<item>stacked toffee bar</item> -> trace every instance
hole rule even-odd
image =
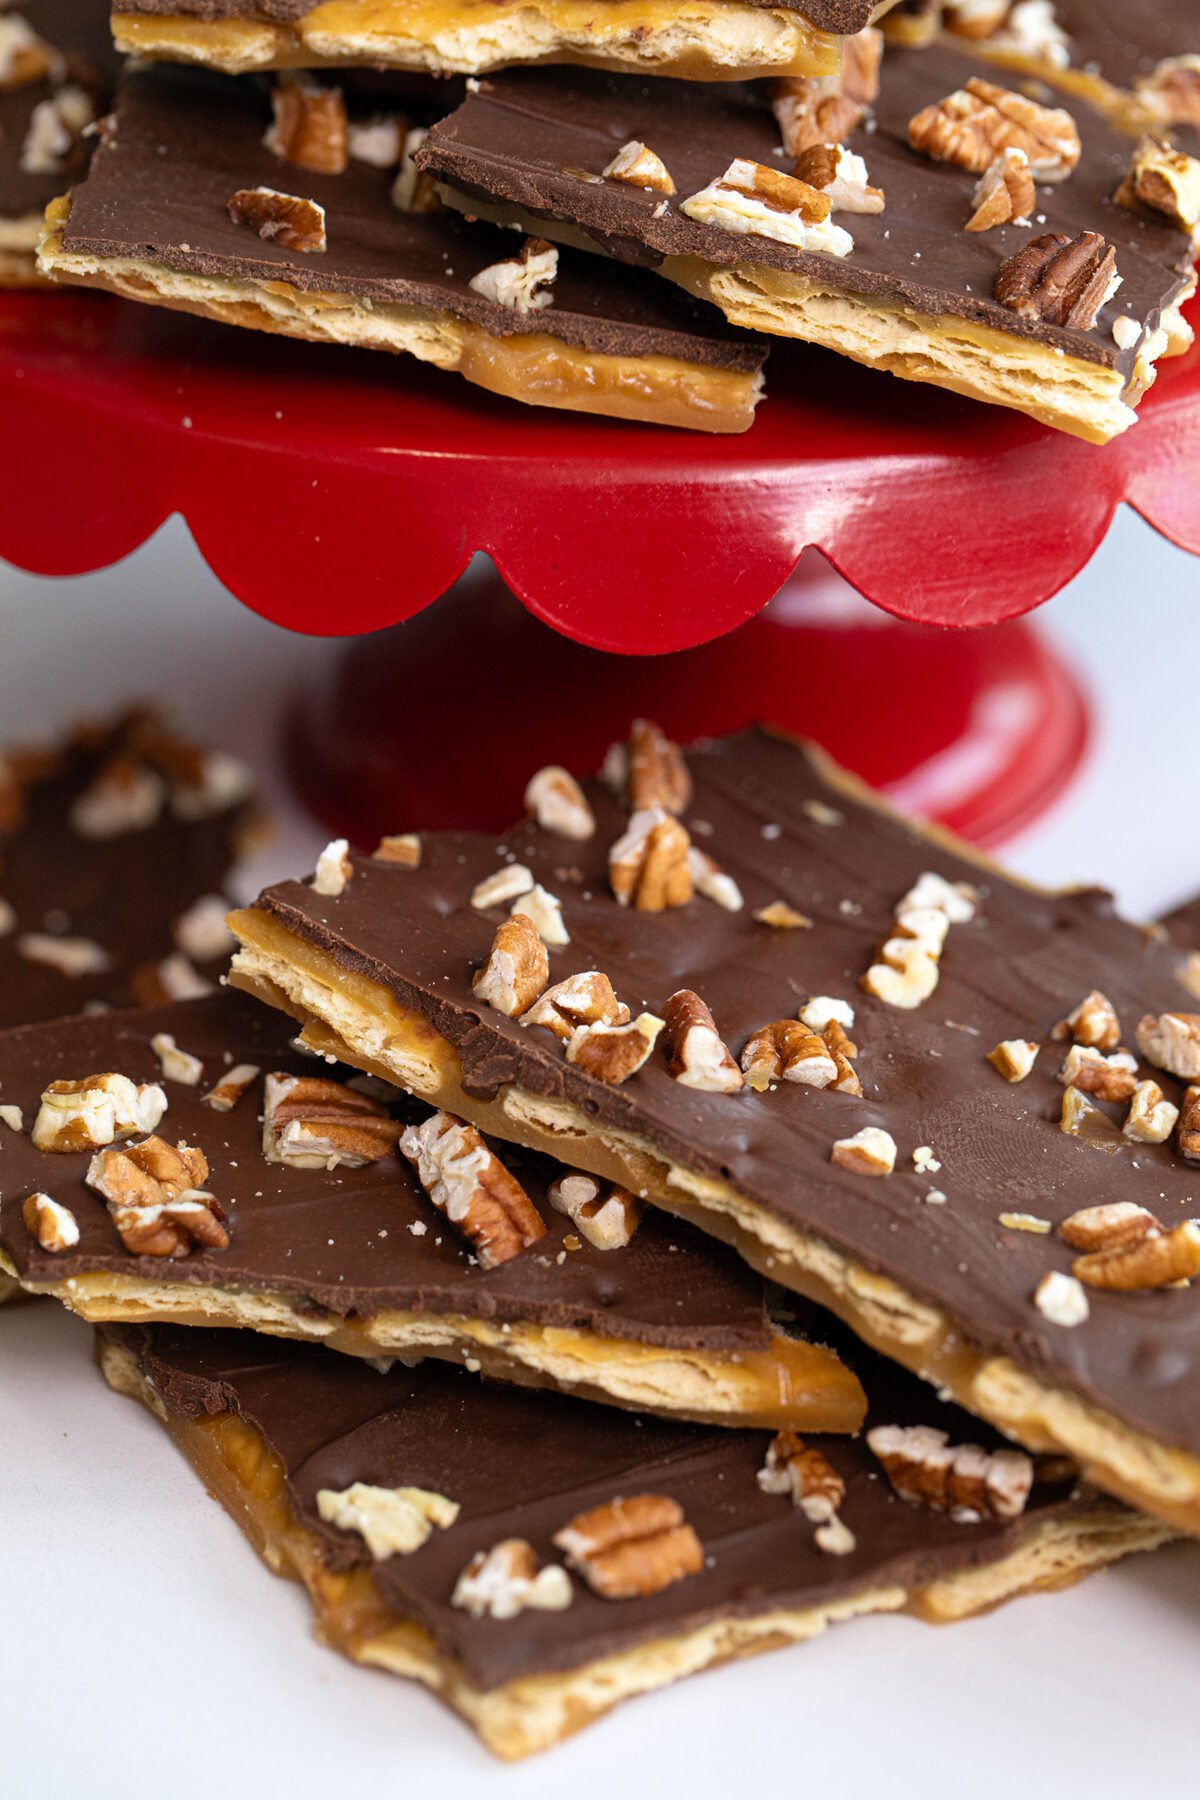
[[[1194,291],[1193,242],[1200,230],[1200,28],[1188,0],[1152,7],[990,0],[896,8],[860,0],[718,0],[699,9],[688,0],[348,0],[333,7],[314,0],[146,0],[115,14],[116,43],[135,54],[84,180],[51,200],[38,265],[45,276],[288,336],[406,353],[514,400],[717,432],[743,432],[754,420],[769,337],[793,337],[889,373],[992,402],[1101,444],[1128,428],[1160,362],[1192,342],[1182,308]]]
[[[1200,1016],[1188,1010],[1185,959],[1166,933],[1125,926],[1101,894],[1040,895],[894,817],[804,747],[757,731],[684,754],[644,720],[588,783],[552,766],[530,777],[526,820],[502,837],[403,832],[362,857],[333,841],[308,881],[280,884],[228,920],[239,944],[226,986],[142,1011],[95,1011],[0,1032],[0,1270],[25,1293],[52,1297],[95,1324],[105,1379],[149,1408],[274,1569],[305,1584],[324,1640],[356,1661],[425,1682],[507,1758],[546,1748],[620,1702],[730,1658],[809,1639],[830,1623],[881,1610],[950,1622],[1200,1529],[1200,1449],[1190,1397],[1200,1226],[1187,1217],[1200,1121]],[[141,783],[67,766],[46,810],[131,852],[146,822]],[[37,771],[26,761],[15,786],[30,867]]]

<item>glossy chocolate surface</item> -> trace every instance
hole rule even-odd
[[[498,866],[495,836],[427,835],[418,872],[361,859],[342,897],[327,900],[295,881],[270,889],[257,903],[283,926],[389,987],[457,1047],[469,1088],[490,1096],[509,1081],[540,1095],[565,1096],[597,1120],[650,1139],[668,1157],[701,1174],[725,1177],[757,1207],[819,1237],[949,1313],[971,1343],[1084,1395],[1159,1439],[1200,1452],[1200,1289],[1090,1294],[1091,1319],[1073,1330],[1048,1322],[1031,1298],[1045,1272],[1069,1269],[1073,1254],[1059,1238],[1005,1229],[1001,1212],[1029,1212],[1053,1223],[1100,1201],[1141,1201],[1169,1226],[1197,1213],[1200,1174],[1167,1145],[1122,1144],[1109,1156],[1059,1131],[1061,1049],[1047,1034],[1094,987],[1111,997],[1129,1045],[1142,1014],[1197,1006],[1178,980],[1179,952],[1119,917],[1103,891],[1045,895],[970,863],[831,786],[797,746],[753,730],[692,753],[694,838],[740,883],[746,909],[734,914],[703,898],[661,915],[625,910],[610,896],[606,854],[627,820],[597,783],[589,787],[598,823],[593,839],[576,844],[522,823],[503,840],[561,902],[571,944],[551,953],[551,980],[593,967],[606,971],[626,1004],[656,1012],[677,988],[693,987],[709,1005],[735,1056],[762,1024],[792,1014],[812,995],[842,997],[854,1004],[863,1098],[782,1083],[767,1093],[711,1094],[678,1086],[659,1053],[625,1086],[608,1086],[565,1063],[560,1042],[477,1003],[471,973],[486,958],[500,910],[486,917],[469,907],[471,886]],[[978,884],[984,899],[975,921],[950,927],[937,992],[915,1011],[893,1009],[857,986],[892,924],[893,909],[925,869]],[[875,1179],[830,1166],[831,1144],[869,1125],[888,1129],[900,1149],[895,1174]],[[1033,1075],[1011,1086],[984,1060],[996,1043],[1017,1036],[1044,1043]],[[781,898],[814,921],[812,930],[773,930],[753,919],[753,911]],[[942,1167],[921,1176],[910,1161],[917,1146],[931,1146]],[[843,822],[820,824],[805,802],[834,806]],[[1178,1099],[1180,1083],[1157,1075],[1169,1096]],[[946,1194],[944,1205],[925,1202],[931,1188]]]
[[[874,117],[849,136],[848,147],[865,158],[871,182],[885,192],[886,208],[877,215],[839,213],[834,221],[850,231],[856,246],[844,259],[696,222],[679,208],[739,157],[789,170],[763,83],[696,85],[579,71],[525,70],[487,78],[450,117],[435,126],[418,160],[458,192],[578,227],[614,257],[655,266],[668,257],[694,257],[718,267],[756,263],[824,282],[839,290],[911,308],[921,315],[948,315],[1047,344],[1089,361],[1131,372],[1138,344],[1120,351],[1112,335],[1113,320],[1125,314],[1152,331],[1191,273],[1191,254],[1186,235],[1111,202],[1129,161],[1130,142],[1080,100],[1067,100],[1083,140],[1083,158],[1068,181],[1040,188],[1034,224],[967,233],[977,176],[918,154],[907,146],[907,123],[920,109],[954,92],[973,73],[1014,88],[1019,78],[946,48],[887,51]],[[1088,332],[1019,318],[991,298],[999,265],[1041,232],[1077,233],[1098,230],[1113,244],[1123,285]],[[678,191],[664,206],[661,195],[619,183],[581,178],[599,176],[621,143],[642,139],[665,161]]]
[[[257,1001],[224,990],[209,998],[143,1012],[69,1020],[0,1035],[0,1102],[22,1106],[27,1130],[17,1135],[0,1123],[0,1243],[24,1280],[55,1281],[97,1270],[142,1280],[283,1293],[309,1318],[369,1316],[386,1309],[532,1323],[682,1349],[759,1350],[768,1346],[762,1281],[731,1252],[683,1224],[649,1212],[628,1247],[604,1253],[579,1239],[570,1220],[550,1207],[545,1190],[558,1170],[545,1159],[505,1146],[502,1158],[539,1207],[547,1235],[523,1254],[491,1271],[479,1268],[467,1243],[431,1204],[407,1162],[396,1154],[362,1168],[300,1169],[266,1161],[261,1148],[262,1079],[226,1114],[204,1105],[201,1097],[233,1063],[325,1077],[328,1066],[289,1048],[294,1027]],[[176,1260],[133,1256],[124,1248],[102,1198],[84,1183],[90,1156],[40,1152],[29,1137],[41,1093],[51,1080],[109,1070],[162,1084],[170,1102],[158,1135],[200,1146],[210,1163],[208,1186],[229,1212],[230,1246]],[[77,1249],[56,1254],[43,1250],[21,1220],[23,1199],[43,1190],[75,1213],[82,1235]],[[205,1080],[195,1088],[163,1080],[150,1040],[163,1030],[205,1064]],[[401,1118],[424,1119],[430,1108],[398,1098]],[[805,1315],[820,1333],[824,1318],[811,1308]]]
[[[269,86],[256,80],[167,67],[129,70],[120,89],[116,131],[94,157],[88,179],[75,192],[63,244],[68,253],[141,260],[189,275],[287,283],[306,292],[338,293],[358,302],[426,308],[470,321],[495,335],[546,334],[602,354],[667,357],[753,372],[766,354],[755,338],[732,330],[714,309],[666,289],[637,271],[607,267],[582,254],[562,253],[551,307],[524,314],[489,301],[469,288],[470,277],[520,248],[520,240],[502,230],[469,226],[453,213],[402,213],[390,198],[395,173],[352,159],[342,175],[317,175],[289,164],[264,147],[263,136],[271,118]],[[315,201],[326,209],[328,250],[320,255],[292,251],[230,221],[226,206],[236,190],[264,186]],[[383,110],[383,83],[350,104],[365,117]],[[409,83],[396,108],[416,122]]]
[[[965,1524],[895,1497],[864,1439],[808,1437],[842,1475],[848,1492],[840,1515],[858,1540],[853,1554],[833,1557],[815,1546],[812,1527],[788,1497],[762,1493],[756,1482],[770,1437],[765,1432],[724,1432],[624,1414],[557,1395],[530,1393],[431,1364],[380,1374],[345,1357],[236,1334],[159,1328],[120,1333],[171,1408],[192,1418],[233,1410],[255,1425],[285,1465],[290,1506],[339,1568],[367,1561],[363,1539],[321,1522],[315,1496],[354,1484],[425,1487],[460,1504],[460,1518],[414,1553],[374,1565],[378,1592],[399,1614],[416,1619],[473,1683],[488,1690],[525,1675],[566,1669],[730,1616],[750,1617],[778,1606],[801,1610],[874,1588],[915,1587],[979,1567],[1017,1549],[1029,1531],[1045,1521],[1086,1519],[1098,1504],[1112,1515],[1115,1503],[1071,1499],[1066,1486],[1037,1487],[1022,1520]],[[527,1539],[543,1561],[560,1561],[551,1538],[576,1512],[639,1492],[677,1499],[707,1552],[704,1570],[647,1599],[601,1600],[575,1579],[573,1604],[561,1612],[526,1611],[513,1621],[475,1620],[449,1603],[457,1577],[472,1555],[514,1535]],[[943,1405],[914,1377],[863,1355],[871,1424],[924,1423],[948,1430],[953,1442],[999,1443],[979,1422]]]

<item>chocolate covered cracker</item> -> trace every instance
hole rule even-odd
[[[828,1305],[869,1340],[1032,1448],[1063,1448],[1101,1485],[1193,1530],[1200,1529],[1200,1436],[1193,1396],[1200,1313],[1192,1277],[1198,1252],[1190,1092],[1199,1084],[1196,1000],[1179,979],[1180,954],[1154,934],[1120,920],[1102,892],[1041,893],[885,812],[795,743],[756,731],[696,750],[683,766],[648,726],[609,765],[614,787],[586,784],[593,835],[571,841],[530,820],[504,837],[504,854],[561,907],[562,942],[549,947],[542,989],[507,1012],[472,984],[491,959],[509,905],[480,913],[470,894],[500,861],[495,837],[428,835],[415,870],[361,856],[336,898],[294,881],[271,889],[231,922],[241,942],[233,978],[309,1022],[306,1037],[497,1133],[542,1148],[569,1143],[571,1162],[632,1187],[730,1241],[769,1276]],[[608,984],[570,1002],[572,979],[591,972]]]

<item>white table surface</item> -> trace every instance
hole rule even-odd
[[[1094,1578],[1066,1594],[1019,1601],[991,1617],[937,1630],[900,1617],[850,1622],[813,1643],[710,1674],[626,1707],[559,1750],[512,1769],[493,1762],[467,1730],[415,1687],[351,1667],[313,1642],[303,1593],[269,1575],[148,1417],[104,1388],[89,1362],[89,1330],[49,1302],[0,1312],[0,1508],[6,1549],[0,1642],[0,1794],[12,1800],[242,1800],[254,1796],[370,1800],[376,1795],[591,1800],[622,1785],[633,1796],[686,1784],[697,1800],[773,1791],[901,1800],[1010,1800],[1014,1793],[1179,1796],[1196,1792],[1200,1548],[1181,1546]],[[288,802],[274,757],[279,712],[298,681],[320,675],[337,646],[291,637],[252,617],[223,592],[175,522],[126,565],[73,583],[49,583],[0,567],[0,743],[143,693],[174,702],[186,725],[260,763],[281,821],[276,839],[245,872],[244,887],[310,866],[322,834]],[[1200,569],[1129,515],[1120,515],[1092,567],[1041,613],[1042,626],[1073,661],[1096,698],[1097,732],[1086,770],[1051,814],[1007,848],[1012,864],[1038,881],[1098,880],[1116,888],[1128,912],[1147,917],[1200,887],[1195,798]]]

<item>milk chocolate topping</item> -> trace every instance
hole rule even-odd
[[[563,1670],[728,1616],[751,1616],[778,1606],[801,1609],[869,1589],[923,1584],[986,1564],[1015,1549],[1031,1530],[1048,1521],[1085,1520],[1097,1507],[1119,1514],[1114,1502],[1071,1499],[1066,1485],[1035,1487],[1024,1517],[1012,1523],[962,1523],[895,1497],[864,1439],[808,1438],[842,1474],[848,1492],[840,1515],[857,1539],[853,1554],[834,1557],[815,1547],[812,1526],[788,1498],[762,1493],[756,1482],[770,1436],[757,1432],[721,1432],[621,1414],[556,1395],[530,1393],[429,1364],[382,1374],[322,1351],[237,1334],[158,1329],[120,1332],[170,1408],[192,1419],[234,1410],[255,1426],[285,1465],[290,1507],[322,1541],[332,1567],[368,1562],[362,1538],[322,1523],[315,1496],[354,1484],[424,1487],[460,1504],[454,1526],[436,1531],[418,1552],[374,1564],[374,1584],[394,1610],[419,1622],[473,1683],[487,1690],[524,1675]],[[551,1538],[576,1512],[644,1491],[676,1498],[707,1552],[704,1570],[651,1598],[604,1601],[575,1580],[571,1607],[559,1612],[524,1612],[516,1621],[475,1620],[449,1603],[456,1579],[473,1554],[513,1535],[528,1539],[542,1561],[561,1561]],[[999,1443],[984,1426],[939,1402],[923,1383],[864,1355],[862,1371],[871,1400],[870,1425],[923,1423],[947,1430],[953,1443]]]
[[[119,0],[118,11],[129,14],[182,16],[210,22],[242,18],[263,19],[273,23],[288,24],[305,17],[323,4],[323,0]],[[840,35],[855,33],[869,24],[877,0],[747,0],[747,4],[794,10],[819,29]]]
[[[157,734],[166,730],[153,714],[139,710],[82,733],[46,753],[9,750],[16,781],[10,787],[0,766],[0,895],[16,917],[12,929],[0,934],[0,1027],[56,1018],[97,1002],[125,1007],[141,997],[150,968],[178,948],[172,927],[203,896],[220,895],[251,818],[246,800],[236,800],[199,817],[180,817],[165,790],[161,810],[152,824],[104,837],[84,836],[71,822],[72,807],[112,762],[140,756],[139,744],[149,727]],[[72,976],[21,953],[21,937],[28,932],[88,938],[108,955],[108,968]],[[197,971],[215,982],[228,958],[198,962]],[[16,812],[5,823],[5,793]]]
[[[45,42],[66,59],[66,76],[94,93],[101,110],[106,102],[118,61],[112,43],[107,6],[100,0],[22,0],[13,7]],[[49,80],[0,91],[0,218],[18,219],[41,214],[50,200],[63,191],[66,179],[63,174],[28,173],[21,168],[22,152],[34,108],[54,95],[56,85]],[[73,167],[70,174],[77,177],[80,167]]]
[[[358,858],[345,894],[332,901],[293,881],[268,890],[257,904],[284,926],[389,987],[457,1047],[469,1088],[490,1095],[510,1081],[541,1095],[565,1095],[597,1120],[649,1138],[669,1157],[700,1174],[725,1177],[764,1211],[813,1233],[948,1312],[976,1347],[1005,1354],[1168,1442],[1200,1451],[1196,1382],[1200,1345],[1200,1293],[1188,1290],[1091,1295],[1091,1319],[1075,1330],[1050,1324],[1031,1302],[1045,1272],[1069,1269],[1072,1253],[1059,1239],[1005,1229],[998,1214],[1026,1211],[1054,1223],[1100,1201],[1140,1201],[1170,1226],[1197,1211],[1200,1175],[1167,1146],[1123,1144],[1108,1156],[1059,1131],[1061,1049],[1047,1033],[1095,987],[1113,1000],[1127,1045],[1142,1014],[1197,1007],[1177,978],[1178,951],[1118,917],[1103,891],[1045,895],[973,865],[829,784],[799,748],[756,730],[702,747],[688,757],[697,790],[684,818],[704,824],[697,841],[739,882],[746,908],[734,914],[703,898],[659,915],[623,909],[610,897],[606,853],[628,821],[598,783],[589,787],[598,827],[591,841],[566,843],[526,822],[502,840],[561,902],[571,944],[551,953],[551,979],[593,967],[606,971],[624,1003],[654,1011],[685,985],[704,998],[735,1055],[762,1024],[792,1014],[811,996],[842,997],[854,1004],[863,1098],[780,1083],[772,1092],[713,1095],[677,1085],[658,1054],[627,1084],[613,1088],[572,1068],[548,1031],[524,1028],[473,999],[471,973],[486,957],[496,922],[470,909],[469,892],[498,865],[496,836],[428,835],[417,872]],[[901,899],[925,869],[980,886],[983,906],[973,923],[951,926],[935,994],[914,1011],[897,1011],[858,989]],[[900,1149],[895,1174],[875,1179],[830,1166],[831,1144],[869,1125],[889,1130]],[[1010,1086],[984,1059],[997,1042],[1019,1036],[1044,1043],[1033,1074]],[[753,920],[753,911],[781,899],[814,921],[812,930],[774,930]],[[921,1176],[910,1161],[916,1147],[930,1145],[942,1168]],[[842,823],[819,823],[805,802],[834,807]],[[1142,1065],[1177,1100],[1181,1084]],[[931,1187],[946,1194],[945,1204],[926,1204]],[[578,880],[562,880],[564,863],[578,867]]]
[[[852,233],[855,248],[845,257],[802,251],[766,237],[750,237],[692,220],[680,205],[742,157],[781,169],[780,135],[762,84],[695,84],[561,70],[520,70],[486,79],[450,117],[435,126],[417,160],[458,192],[578,227],[613,257],[654,266],[673,256],[693,256],[713,265],[762,264],[819,280],[849,293],[907,305],[926,315],[949,315],[1037,341],[1129,374],[1137,346],[1120,351],[1112,336],[1112,322],[1123,313],[1152,330],[1192,273],[1186,234],[1111,203],[1130,156],[1130,142],[1080,100],[1067,100],[1084,142],[1081,162],[1068,181],[1039,189],[1034,226],[1007,225],[984,233],[966,232],[977,176],[918,154],[907,146],[907,123],[918,111],[957,90],[973,72],[1014,88],[1020,79],[946,47],[922,51],[887,51],[874,118],[850,135],[848,147],[865,158],[872,184],[885,192],[886,208],[880,214],[839,214],[836,221]],[[1077,233],[1098,230],[1113,245],[1123,285],[1088,332],[1020,318],[991,298],[999,265],[1041,232]],[[678,191],[663,208],[660,195],[616,182],[592,180],[630,138],[645,141],[667,165]]]
[[[757,370],[766,354],[755,339],[729,328],[714,309],[664,289],[634,270],[604,267],[585,255],[563,253],[550,308],[523,314],[485,299],[471,289],[468,280],[486,266],[514,255],[521,243],[505,230],[470,227],[452,213],[402,213],[390,198],[395,173],[352,158],[343,174],[321,176],[290,165],[264,147],[263,134],[272,117],[267,84],[179,68],[130,69],[121,83],[116,131],[95,155],[88,178],[75,192],[63,243],[69,253],[145,260],[186,274],[286,282],[303,291],[339,293],[361,302],[424,307],[468,320],[495,335],[545,333],[596,352],[637,357],[658,354],[740,370]],[[315,201],[326,209],[328,248],[324,254],[297,253],[230,222],[226,208],[234,191],[261,185]],[[369,115],[386,109],[382,82],[351,109]],[[409,83],[395,109],[416,120]]]
[[[548,1205],[545,1189],[558,1170],[543,1158],[503,1146],[502,1158],[538,1206],[548,1233],[535,1247],[492,1271],[477,1267],[462,1236],[431,1205],[407,1162],[394,1155],[360,1169],[301,1169],[265,1161],[261,1147],[262,1080],[228,1114],[213,1111],[200,1098],[232,1064],[250,1062],[267,1071],[328,1074],[326,1066],[290,1049],[292,1027],[259,1003],[226,991],[208,998],[149,1011],[63,1021],[0,1035],[0,1102],[22,1106],[27,1130],[17,1135],[0,1123],[0,1243],[23,1279],[54,1281],[96,1270],[176,1283],[283,1292],[309,1316],[371,1315],[385,1308],[542,1324],[683,1349],[760,1350],[768,1345],[762,1282],[732,1253],[686,1225],[649,1213],[627,1247],[607,1253],[579,1240],[570,1221]],[[150,1040],[161,1031],[205,1063],[205,1080],[194,1088],[166,1080],[169,1107],[158,1134],[201,1147],[210,1165],[209,1187],[230,1214],[230,1247],[177,1260],[131,1256],[124,1248],[102,1198],[84,1184],[90,1156],[41,1152],[28,1136],[43,1089],[54,1079],[113,1069],[140,1082],[163,1081]],[[23,1199],[42,1190],[74,1211],[82,1234],[77,1250],[56,1254],[42,1250],[21,1219]],[[401,1117],[423,1119],[430,1109],[398,1098]],[[819,1337],[825,1317],[808,1309]],[[568,1237],[580,1247],[563,1252]]]

